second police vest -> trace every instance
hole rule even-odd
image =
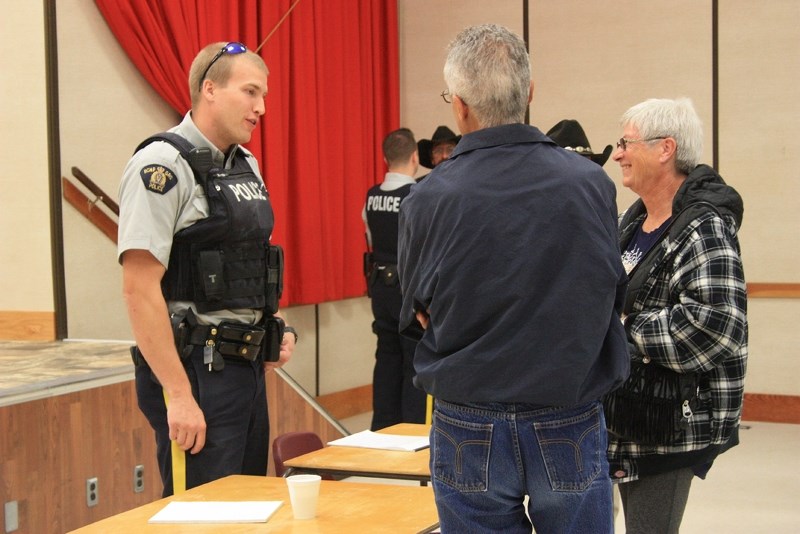
[[[367,222],[372,238],[373,256],[375,263],[397,264],[397,258],[399,219],[399,208],[402,201],[410,192],[412,184],[409,184],[390,191],[381,190],[379,184],[373,187],[367,192],[366,209]]]
[[[192,145],[178,135],[161,133],[146,139],[137,150],[154,141],[166,141],[176,147],[192,167],[197,181],[204,189],[209,207],[209,216],[178,232],[174,237],[167,270],[162,280],[162,292],[167,300],[182,300],[193,301],[199,313],[238,308],[264,309],[268,315],[277,311],[277,300],[280,295],[280,272],[275,272],[279,247],[270,247],[269,240],[274,224],[274,218],[266,187],[248,163],[249,154],[237,150],[232,169],[210,168],[210,151],[196,158],[196,150],[187,151]]]

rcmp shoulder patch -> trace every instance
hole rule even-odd
[[[145,188],[149,191],[163,195],[176,185],[177,179],[174,172],[167,167],[157,164],[151,164],[143,167],[140,172]]]

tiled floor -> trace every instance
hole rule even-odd
[[[705,480],[694,479],[680,534],[800,534],[800,425],[753,422],[745,422],[740,433],[740,445],[719,457]],[[369,428],[371,413],[342,420],[343,425],[352,433]],[[620,512],[616,522],[616,533],[625,533],[624,520]]]

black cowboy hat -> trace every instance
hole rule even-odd
[[[432,160],[432,150],[436,145],[444,143],[450,143],[457,144],[462,137],[456,134],[446,126],[438,126],[430,140],[426,139],[420,139],[417,144],[420,163],[421,166],[431,169],[434,167]]]
[[[548,131],[546,135],[562,147],[587,157],[602,167],[613,151],[613,145],[608,145],[601,154],[597,154],[593,153],[583,129],[577,120],[570,119],[566,119],[559,122]]]

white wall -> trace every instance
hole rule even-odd
[[[0,0],[0,48],[4,51],[0,58],[0,159],[3,163],[0,179],[0,277],[3,285],[0,294],[0,310],[39,311],[50,311],[54,310],[50,246],[50,234],[45,66],[44,16],[42,2],[19,2],[12,0]]]
[[[61,162],[62,174],[78,185],[72,174],[71,168],[77,167],[92,179],[113,200],[118,200],[118,185],[123,168],[138,142],[151,134],[172,126],[180,118],[156,93],[129,60],[92,0],[58,0],[57,5]],[[121,294],[121,269],[116,258],[116,246],[74,208],[65,202],[63,208],[63,227],[65,246],[65,271],[69,338],[132,339]]]

